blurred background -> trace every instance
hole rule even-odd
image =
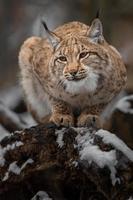
[[[127,86],[129,90],[133,90],[133,83],[132,79],[133,75],[133,58],[132,54],[133,50],[133,1],[125,0],[72,0],[18,0],[0,0],[0,66],[0,90],[10,86],[18,84],[18,53],[21,45],[26,38],[34,35],[38,35],[43,34],[40,23],[40,19],[42,16],[47,23],[50,29],[54,30],[53,29],[58,26],[66,22],[77,20],[85,23],[89,25],[91,21],[95,16],[97,11],[100,7],[101,13],[101,19],[103,23],[104,29],[104,35],[108,42],[115,46],[121,53],[128,70],[128,84]]]
[[[129,0],[65,0],[0,0],[0,104],[0,120],[0,124],[2,124],[2,132],[4,126],[9,132],[16,130],[16,127],[23,128],[24,121],[29,122],[29,126],[34,122],[29,120],[25,116],[18,119],[21,121],[15,121],[16,117],[14,114],[26,113],[26,109],[23,101],[22,100],[22,90],[18,87],[19,83],[18,53],[21,46],[25,39],[31,36],[44,36],[45,33],[40,23],[40,19],[43,18],[46,22],[49,28],[52,30],[58,26],[63,24],[66,22],[77,20],[85,23],[89,25],[95,17],[98,10],[100,9],[101,11],[100,17],[103,24],[104,32],[104,36],[106,40],[118,49],[122,56],[128,72],[128,80],[126,92],[129,94],[133,93],[133,1]],[[118,128],[116,124],[112,125],[111,131],[123,133],[124,137],[128,134],[127,140],[133,143],[133,134],[130,132],[133,128],[133,115],[128,117],[124,114],[125,118],[120,119],[121,123],[117,122]],[[127,125],[131,120],[130,126],[125,128],[122,127],[123,121],[127,120]],[[131,105],[133,106],[133,94],[131,98],[132,100]],[[133,109],[132,110],[127,113],[133,113]],[[8,123],[12,121],[12,126]],[[126,107],[130,105],[126,103]],[[13,110],[13,114],[9,112]],[[113,123],[117,123],[115,119]],[[120,114],[117,118],[120,118]]]

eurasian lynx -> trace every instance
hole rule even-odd
[[[19,63],[21,71],[21,82],[25,95],[28,107],[31,112],[37,121],[43,123],[47,116],[50,116],[49,120],[53,122],[57,125],[72,126],[89,126],[94,125],[98,127],[100,123],[99,118],[100,114],[104,108],[111,100],[125,85],[126,81],[126,70],[121,57],[117,50],[106,42],[103,36],[102,25],[100,20],[96,17],[93,21],[90,27],[80,22],[71,22],[59,27],[53,32],[48,29],[45,23],[43,23],[46,30],[47,35],[46,39],[38,37],[31,37],[24,42],[19,55]]]

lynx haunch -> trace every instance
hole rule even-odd
[[[45,39],[40,37],[32,37],[27,39],[22,46],[19,55],[19,61],[21,77],[21,82],[24,92],[28,108],[37,121],[43,123],[47,117],[57,125],[72,126],[92,126],[100,127],[100,120],[99,116],[107,104],[111,101],[113,97],[121,91],[125,85],[126,81],[126,70],[121,57],[117,50],[106,42],[103,35],[102,24],[100,20],[96,17],[93,21],[90,27],[80,22],[71,22],[63,25],[54,30],[54,33],[48,29],[45,23],[43,23],[46,30],[47,36]]]

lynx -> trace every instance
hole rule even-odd
[[[32,37],[27,39],[22,46],[19,55],[19,62],[21,77],[21,82],[24,92],[28,108],[34,117],[39,123],[43,123],[47,118],[51,122],[55,123],[58,126],[89,126],[101,127],[100,116],[104,108],[112,99],[118,93],[125,87],[126,79],[126,70],[121,57],[117,50],[106,42],[103,35],[103,29],[102,24],[99,18],[95,18],[89,26],[79,22],[71,22],[63,25],[54,30],[54,32],[50,31],[45,23],[43,22],[47,37],[46,38],[36,37]]]

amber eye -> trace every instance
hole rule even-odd
[[[89,56],[89,52],[84,52],[80,53],[79,57],[80,59],[85,58],[88,54]]]
[[[67,58],[65,56],[61,56],[57,58],[59,59],[58,60],[62,62],[67,62]]]

